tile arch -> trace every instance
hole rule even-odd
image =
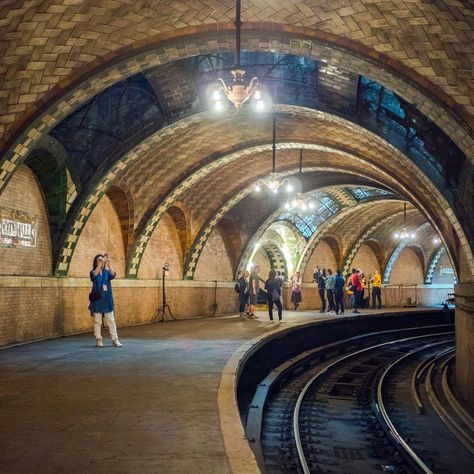
[[[57,270],[59,274],[67,274],[68,257],[73,249],[81,228],[84,222],[103,191],[117,178],[126,166],[124,163],[128,160],[131,164],[139,158],[135,150],[127,155],[122,161],[118,163],[112,172],[108,173],[102,182],[96,185],[95,190],[89,197],[86,203],[78,209],[79,221],[73,222],[74,226],[64,240],[66,242],[58,261]],[[278,110],[283,113],[300,113],[306,117],[323,117],[328,120],[332,121],[336,124],[344,123],[342,119],[337,119],[327,114],[291,106],[278,106]],[[196,117],[184,120],[182,124],[177,124],[166,129],[162,134],[162,139],[168,135],[174,133],[173,130],[199,123],[200,118]],[[364,136],[369,137],[382,146],[386,147],[391,152],[391,156],[397,156],[397,159],[404,160],[403,155],[382,140],[370,133],[364,131]],[[420,172],[418,172],[421,180],[421,185],[425,185],[434,191],[434,187],[426,177]],[[153,221],[158,215],[150,213],[151,227],[145,222],[141,228],[148,228],[148,231],[153,231]],[[175,188],[172,195],[168,195],[165,199],[169,204],[174,200],[180,198]],[[295,144],[286,144],[286,146],[307,147],[313,147],[316,145],[309,143],[297,143]],[[449,207],[442,197],[438,197],[438,201],[441,209],[448,209]],[[467,255],[471,255],[466,239],[461,235],[463,246],[467,251]],[[447,215],[453,223],[456,223],[456,218],[453,212]],[[417,171],[413,164],[407,163],[408,170]],[[421,202],[422,197],[419,193],[418,196],[413,197],[414,201]],[[240,152],[244,154],[252,152],[244,148]],[[131,264],[137,264],[140,259],[135,259]],[[463,233],[461,228],[458,224],[457,231]],[[140,146],[149,147],[149,144],[143,144]],[[141,242],[143,242],[143,236],[141,236]],[[268,148],[269,144],[264,144]]]
[[[211,52],[233,50],[232,27],[229,23],[179,29],[167,34],[158,34],[153,38],[124,49],[120,55],[114,54],[92,64],[92,69],[84,68],[83,73],[89,76],[87,82],[67,80],[62,80],[59,90],[52,91],[39,101],[37,110],[33,110],[13,132],[3,148],[0,176],[0,192],[6,182],[34,145],[36,139],[46,133],[54,124],[105,87],[113,84],[122,78],[141,71],[145,68],[177,59],[199,54],[203,51]],[[372,77],[401,95],[408,98],[426,115],[432,117],[472,159],[472,117],[438,86],[395,59],[357,42],[321,31],[275,23],[249,23],[244,26],[243,49],[256,50],[291,51],[303,55],[320,58],[360,71],[368,71],[368,77]]]

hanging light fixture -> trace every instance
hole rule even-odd
[[[395,232],[394,237],[397,239],[404,241],[408,240],[412,240],[416,238],[416,234],[413,232],[409,232],[407,231],[406,222],[406,203],[405,201],[404,205],[403,226],[401,230],[402,231],[399,231]]]
[[[279,189],[282,185],[286,184],[286,191],[290,193],[293,191],[293,187],[290,182],[286,179],[281,180],[276,170],[276,117],[273,113],[272,122],[272,170],[269,177],[258,181],[254,186],[255,191],[258,192],[262,191],[263,188],[268,188],[268,190],[274,194],[278,194]]]
[[[213,92],[214,106],[215,110],[219,111],[224,108],[221,95],[223,93],[228,100],[233,104],[238,111],[244,103],[248,101],[253,94],[256,101],[256,109],[262,112],[265,108],[265,104],[262,98],[261,90],[259,88],[259,81],[257,77],[253,77],[247,86],[244,81],[244,76],[246,72],[241,66],[241,28],[242,24],[241,17],[241,0],[236,0],[236,18],[234,23],[236,28],[236,58],[235,67],[230,71],[233,77],[233,81],[228,87],[222,78],[217,78],[218,88]]]
[[[284,207],[289,210],[296,210],[300,212],[306,212],[314,209],[316,204],[311,200],[305,199],[301,192],[297,192],[293,198],[286,202]],[[303,149],[300,149],[299,174],[301,178],[302,175],[303,150]],[[289,184],[291,187],[292,188],[291,184]]]

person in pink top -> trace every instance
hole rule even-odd
[[[359,313],[358,309],[361,303],[360,300],[362,292],[362,285],[361,280],[360,273],[357,269],[353,268],[351,278],[351,289],[354,293],[353,304],[353,313]]]

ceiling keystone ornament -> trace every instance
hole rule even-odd
[[[218,88],[213,93],[212,97],[214,101],[214,107],[216,111],[220,111],[224,109],[224,105],[222,101],[221,92],[223,92],[225,96],[234,106],[238,111],[246,101],[247,102],[253,94],[256,102],[256,107],[258,111],[263,111],[265,106],[259,86],[259,78],[253,77],[247,86],[244,80],[244,76],[246,72],[241,66],[241,28],[242,24],[241,17],[241,0],[236,0],[236,18],[234,23],[236,28],[236,59],[235,66],[231,71],[233,78],[231,85],[226,85],[225,81],[221,78],[217,78]]]

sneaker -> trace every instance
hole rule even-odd
[[[123,346],[118,339],[116,339],[112,341],[113,346],[116,347],[121,347]]]
[[[276,322],[274,320],[270,320],[270,324],[274,324]]]
[[[278,322],[282,324],[288,323],[287,322],[287,321],[282,319]]]
[[[103,343],[103,339],[101,338],[97,338],[96,341],[96,346],[99,347],[104,347]]]
[[[359,314],[361,313],[357,310],[353,310],[353,313]]]

